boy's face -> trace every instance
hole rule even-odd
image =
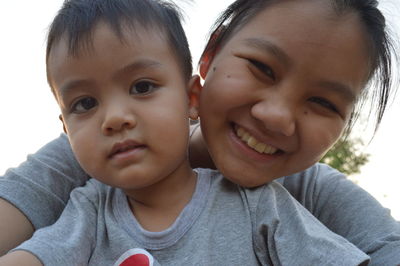
[[[84,170],[93,177],[107,184],[125,189],[125,191],[140,189],[155,184],[166,176],[189,169],[187,161],[188,126],[188,105],[187,86],[180,67],[163,34],[156,30],[138,28],[133,31],[125,31],[125,40],[121,42],[107,24],[99,23],[92,34],[93,44],[89,51],[83,50],[76,56],[72,56],[68,53],[67,44],[63,39],[52,48],[48,62],[49,78],[62,111],[62,119],[74,153]]]

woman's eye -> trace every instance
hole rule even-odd
[[[72,105],[71,112],[79,114],[84,113],[97,106],[97,100],[91,97],[84,97],[86,98],[82,98],[77,101]]]
[[[275,75],[272,69],[267,65],[263,63],[252,59],[248,59],[250,63],[254,66],[260,71],[272,79],[275,80]]]
[[[157,89],[158,87],[154,84],[148,81],[141,81],[132,85],[132,86],[130,89],[130,94],[139,95],[146,95],[151,93]]]
[[[319,97],[313,97],[309,100],[327,109],[336,113],[339,113],[339,111],[336,106],[329,101],[323,98]]]

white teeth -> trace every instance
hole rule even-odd
[[[247,142],[249,139],[250,138],[250,134],[246,132],[244,132],[241,138],[243,141]]]
[[[254,137],[250,135],[247,131],[240,127],[236,128],[236,133],[238,137],[250,147],[255,150],[259,153],[270,154],[274,154],[278,149],[268,145],[259,141]]]
[[[245,132],[243,128],[239,128],[237,131],[237,135],[240,137],[242,137],[243,136]]]
[[[258,143],[258,142],[255,138],[251,136],[247,141],[247,144],[254,149]]]
[[[265,143],[258,143],[254,148],[257,152],[262,153],[264,152],[267,146]]]

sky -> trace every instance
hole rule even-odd
[[[26,159],[27,155],[33,153],[45,144],[59,135],[62,131],[62,126],[58,118],[59,110],[47,84],[45,72],[45,41],[47,29],[57,10],[62,4],[61,0],[22,0],[18,1],[4,1],[0,13],[0,31],[2,38],[0,45],[0,71],[1,75],[0,104],[0,121],[1,125],[0,142],[0,176],[9,168],[17,166]],[[398,167],[400,157],[396,154],[400,149],[400,91],[397,97],[390,105],[378,132],[365,151],[371,154],[370,162],[362,168],[361,174],[353,177],[355,181],[374,196],[386,207],[390,208],[394,217],[400,221],[400,175]],[[197,62],[200,54],[205,44],[206,36],[212,23],[217,16],[232,0],[198,0],[191,4],[185,4],[186,16],[185,27],[195,62]],[[381,0],[381,7],[388,19],[393,32],[400,36],[400,0]],[[400,43],[398,36],[394,39]],[[363,136],[365,132],[361,132],[359,136]]]

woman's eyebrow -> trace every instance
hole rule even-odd
[[[348,86],[344,84],[338,82],[330,81],[323,81],[318,84],[318,85],[323,88],[339,95],[346,101],[350,103],[352,103],[356,102],[357,98],[357,97],[353,90]]]
[[[248,46],[261,50],[262,50],[267,53],[272,54],[278,58],[282,63],[286,65],[290,65],[291,61],[288,55],[280,48],[271,42],[267,40],[258,38],[248,38],[244,40],[244,43]]]

